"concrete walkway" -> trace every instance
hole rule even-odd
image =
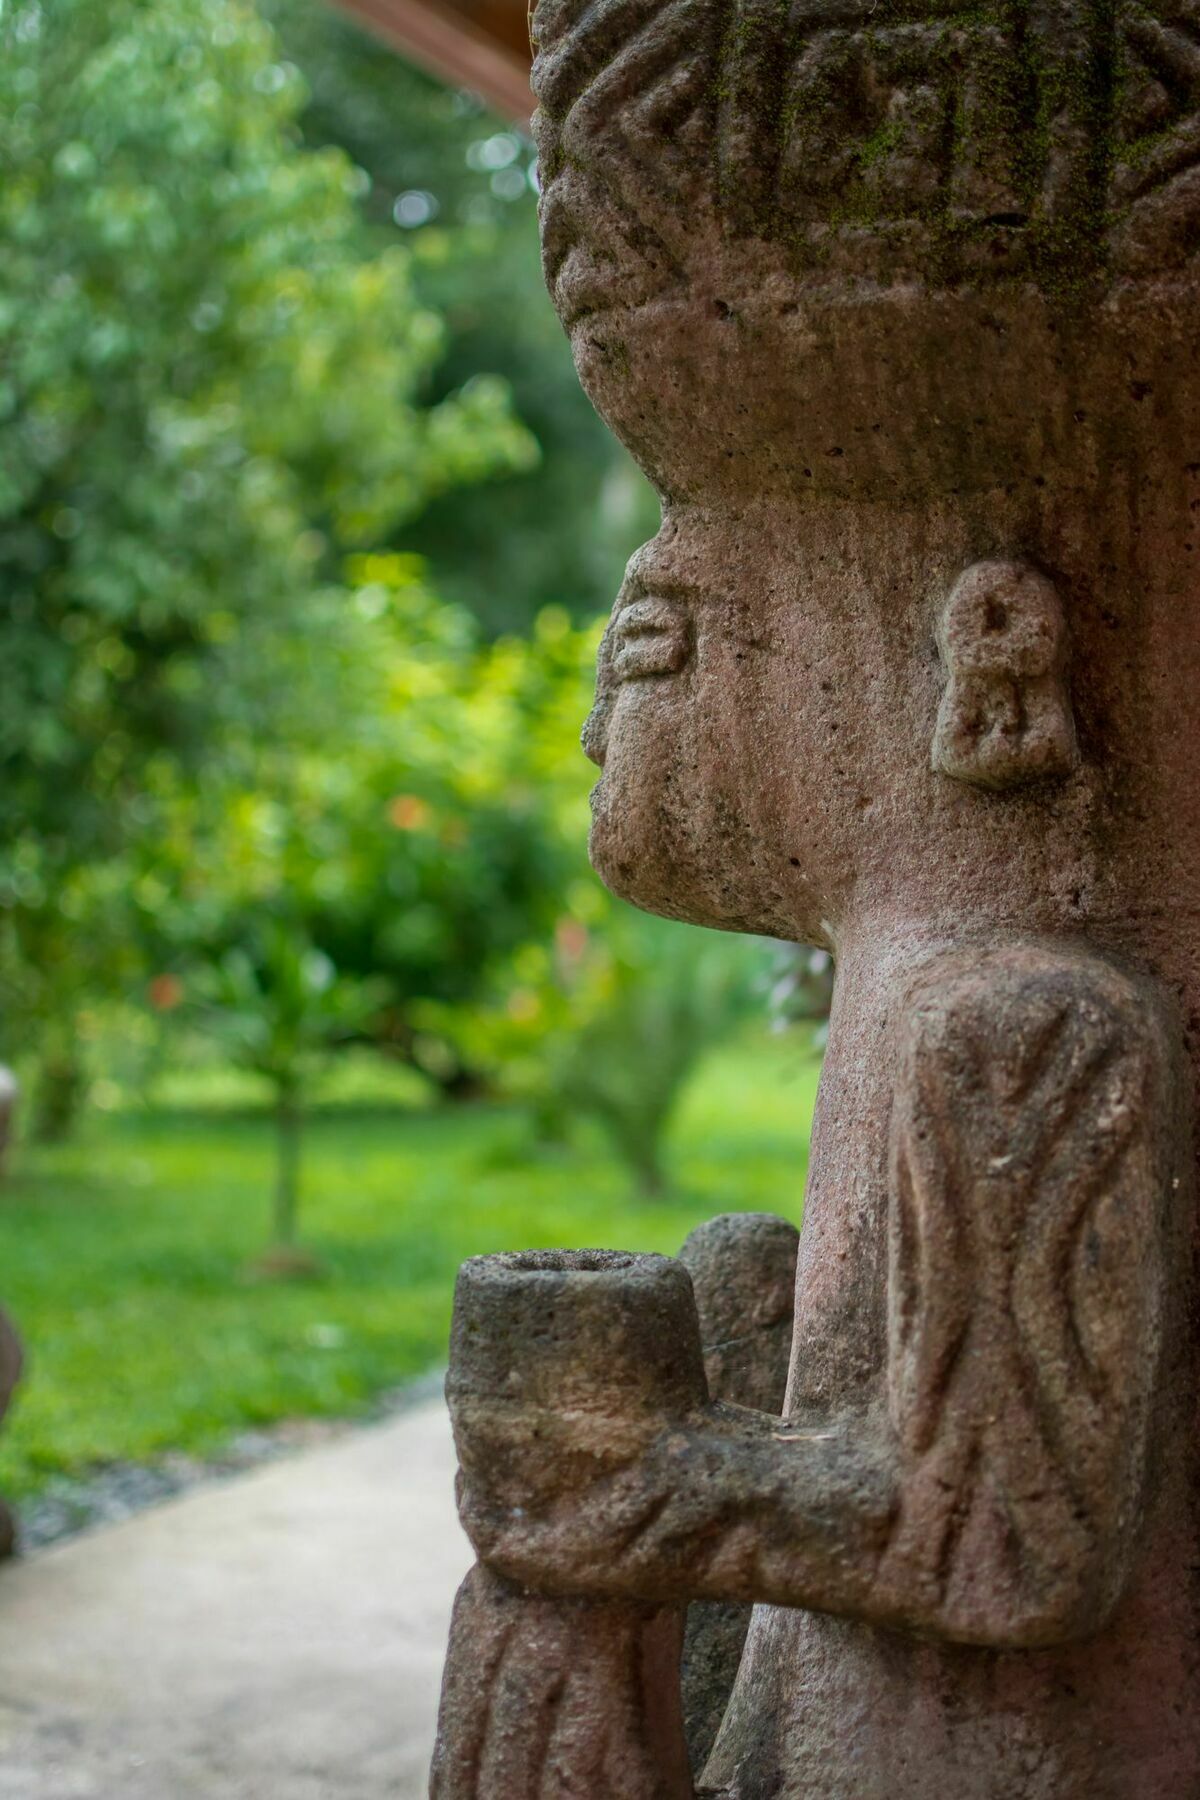
[[[105,1527],[0,1572],[0,1797],[4,1800],[420,1800],[425,1791],[441,1663],[452,1596],[472,1557],[453,1511],[453,1451],[440,1401],[227,1482],[203,1487],[118,1526]]]

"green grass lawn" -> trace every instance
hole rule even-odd
[[[507,1248],[565,1245],[674,1250],[692,1225],[722,1210],[764,1209],[799,1218],[817,1065],[799,1033],[717,1053],[686,1092],[671,1135],[672,1197],[649,1205],[632,1197],[628,1179],[599,1139],[583,1134],[569,1148],[538,1147],[524,1111],[495,1105],[431,1111],[403,1090],[386,1102],[346,1083],[315,1115],[307,1140],[302,1225],[304,1240],[322,1261],[322,1277],[301,1283],[254,1283],[244,1273],[264,1244],[272,1163],[270,1125],[261,1109],[221,1083],[168,1095],[154,1110],[130,1108],[90,1116],[70,1148],[25,1153],[0,1191],[0,1293],[26,1339],[30,1365],[21,1396],[0,1439],[0,1491],[27,1498],[50,1477],[119,1458],[148,1458],[165,1449],[214,1450],[237,1429],[301,1415],[354,1413],[385,1388],[438,1364],[444,1356],[454,1270],[468,1254]]]

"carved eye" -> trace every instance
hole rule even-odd
[[[687,662],[690,646],[689,616],[679,603],[651,595],[633,602],[620,613],[615,625],[614,672],[618,681],[666,676],[678,672]]]

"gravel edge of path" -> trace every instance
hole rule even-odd
[[[16,1555],[25,1556],[95,1529],[123,1521],[199,1485],[232,1479],[258,1467],[384,1422],[442,1393],[446,1371],[440,1368],[379,1395],[369,1407],[349,1417],[287,1419],[273,1426],[241,1432],[206,1456],[171,1451],[146,1461],[113,1461],[81,1475],[53,1477],[36,1499],[14,1508],[17,1516]]]

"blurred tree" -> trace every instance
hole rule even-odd
[[[566,689],[574,697],[591,658],[593,634],[574,631],[562,610],[544,609],[529,636],[482,643],[469,613],[433,599],[411,557],[357,558],[354,573],[363,593],[388,595],[395,643],[379,736],[354,769],[355,799],[342,810],[343,847],[337,888],[328,879],[313,912],[316,938],[342,969],[385,979],[390,999],[376,1026],[379,1041],[416,1061],[449,1094],[470,1094],[478,1085],[478,1071],[464,1051],[459,1012],[487,994],[517,948],[550,935],[567,880],[581,867],[585,834],[579,811],[561,805],[562,791],[583,793],[583,760],[569,755],[575,723],[561,736],[547,734],[547,721]]]
[[[411,242],[418,290],[445,318],[449,333],[442,361],[429,371],[427,394],[434,402],[482,368],[498,371],[510,381],[519,415],[537,436],[541,461],[461,498],[436,499],[396,542],[427,557],[438,592],[468,605],[492,632],[527,628],[546,604],[564,604],[576,619],[588,620],[610,607],[630,551],[658,529],[658,505],[647,483],[596,416],[578,384],[568,347],[546,295],[539,267],[533,145],[471,95],[446,89],[314,0],[260,0],[309,86],[310,101],[300,120],[308,143],[342,147],[364,172],[365,207],[384,241]]]
[[[140,963],[127,902],[127,872],[119,856],[88,863],[60,857],[53,871],[31,832],[16,843],[10,867],[18,884],[32,867],[39,876],[0,909],[0,1006],[5,1040],[24,1055],[36,1052],[36,1078],[22,1125],[36,1141],[53,1141],[67,1134],[87,1087],[86,1048],[97,1027],[95,1001],[124,989],[138,975]]]
[[[214,1034],[231,1061],[264,1077],[271,1084],[276,1131],[276,1161],[271,1246],[259,1266],[263,1273],[285,1275],[309,1272],[315,1264],[297,1245],[303,1129],[311,1081],[337,1046],[355,1035],[378,1005],[370,985],[343,976],[309,938],[287,906],[280,909],[257,908],[244,938],[203,970],[195,992],[201,1022]]]
[[[510,1082],[533,1102],[544,1132],[564,1136],[573,1120],[589,1117],[601,1126],[644,1197],[655,1198],[668,1186],[663,1159],[664,1138],[685,1083],[705,1055],[754,1013],[761,1014],[765,952],[763,944],[644,915],[581,884],[572,895],[573,907],[561,915],[550,945],[530,945],[514,960],[513,979],[502,1006],[476,1016],[483,1041],[505,1064]]]
[[[546,1059],[549,1095],[562,1109],[598,1120],[644,1197],[657,1198],[668,1186],[663,1161],[663,1139],[685,1082],[704,1056],[753,1011],[761,956],[754,944],[738,944],[676,923],[648,918],[623,907],[613,909],[596,970],[588,971],[589,994],[576,999],[577,1016],[559,1050]]]
[[[0,950],[5,1049],[24,1050],[35,1022],[55,1037],[57,1102],[42,1109],[46,1123],[63,1116],[77,1071],[68,1004],[80,963],[94,992],[123,958],[122,881],[95,876],[161,828],[161,803],[187,767],[212,784],[233,771],[288,707],[315,722],[347,622],[332,588],[345,546],[381,542],[440,492],[537,460],[535,443],[513,417],[503,382],[477,377],[420,405],[445,339],[437,314],[416,298],[408,250],[369,238],[360,211],[366,179],[340,151],[304,149],[296,131],[305,89],[266,25],[244,0],[9,0],[0,12],[0,239],[6,272],[0,299],[0,650]]]
[[[560,705],[565,692],[576,706],[593,645],[560,613],[543,613],[532,636],[484,643],[469,613],[436,600],[416,558],[392,553],[353,556],[348,573],[363,642],[354,662],[355,694],[332,753],[323,742],[261,748],[252,784],[236,795],[181,790],[168,833],[144,847],[145,872],[132,882],[150,962],[193,988],[195,971],[237,952],[259,962],[259,917],[287,915],[340,976],[370,984],[376,1004],[356,1035],[417,1064],[449,1094],[471,1091],[473,1074],[459,1015],[497,988],[520,946],[549,937],[583,853],[583,758],[563,769]]]

